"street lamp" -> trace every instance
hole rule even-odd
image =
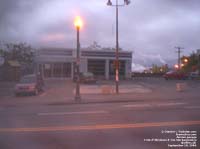
[[[77,33],[77,45],[76,60],[76,88],[75,101],[81,102],[79,101],[81,101],[80,90],[80,68],[79,70],[80,64],[80,53],[79,55],[80,51],[80,47],[79,34],[80,28],[81,28],[83,24],[81,18],[78,16],[77,16],[74,21],[74,26],[76,27]]]
[[[130,0],[124,0],[124,3],[122,4],[118,4],[118,0],[116,0],[116,4],[114,6],[111,1],[112,0],[108,0],[107,4],[108,6],[112,6],[116,7],[116,52],[115,56],[116,54],[115,67],[115,74],[116,90],[116,94],[120,93],[119,92],[119,48],[118,33],[118,7],[121,6],[119,7],[123,6],[128,5],[130,4]]]
[[[188,63],[188,59],[186,57],[184,60],[185,63]]]

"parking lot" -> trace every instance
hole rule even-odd
[[[152,100],[168,100],[181,99],[200,98],[199,90],[200,88],[200,80],[169,80],[167,81],[162,78],[136,78],[131,80],[124,80],[120,81],[119,91],[120,91],[119,95],[115,94],[115,81],[107,81],[105,80],[99,81],[95,84],[81,84],[80,89],[82,101],[83,103],[92,102],[103,102],[126,101]],[[74,103],[75,83],[70,80],[54,79],[49,80],[45,80],[45,87],[44,92],[40,92],[39,95],[35,96],[31,95],[31,96],[27,95],[15,97],[14,92],[14,87],[16,82],[8,83],[10,82],[1,82],[0,89],[1,104],[7,104],[11,105],[16,104],[43,104],[70,103]]]

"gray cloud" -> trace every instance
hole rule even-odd
[[[24,41],[36,46],[47,46],[70,47],[74,47],[76,44],[76,36],[73,21],[75,15],[81,15],[84,20],[84,26],[81,32],[81,46],[87,46],[95,40],[96,41],[103,46],[115,46],[115,9],[111,7],[106,6],[106,0],[85,1],[75,0],[74,1],[58,0],[1,0],[0,5],[0,41],[10,42],[19,41]],[[179,45],[185,48],[183,53],[187,54],[200,47],[200,16],[200,0],[134,0],[130,5],[119,9],[119,32],[120,46],[125,49],[137,51],[140,51],[147,54],[156,54],[167,59],[176,57],[176,55],[174,47]]]

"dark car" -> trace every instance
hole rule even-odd
[[[30,75],[26,75],[21,78],[19,82],[19,84],[18,82],[15,86],[15,95],[18,96],[18,95],[27,93],[36,95],[41,91],[43,90],[44,83],[42,77],[39,75],[32,74]]]
[[[163,76],[166,80],[173,79],[180,79],[178,80],[183,79],[187,79],[188,77],[188,75],[184,73],[176,71],[170,71],[163,75]]]
[[[94,74],[90,72],[81,72],[80,75],[80,82],[83,83],[96,83],[97,80],[94,78]],[[74,83],[76,80],[76,76],[74,79]]]

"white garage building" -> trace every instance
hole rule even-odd
[[[37,51],[35,60],[37,68],[37,72],[39,71],[43,76],[45,78],[73,78],[75,73],[76,51],[75,49],[53,48],[44,48]],[[110,79],[114,78],[115,74],[114,65],[115,55],[115,51],[111,50],[87,50],[81,49],[80,54],[80,72],[92,72],[95,76],[95,77],[103,79]],[[119,51],[119,56],[120,66],[119,75],[121,79],[131,78],[132,52],[124,51]]]

